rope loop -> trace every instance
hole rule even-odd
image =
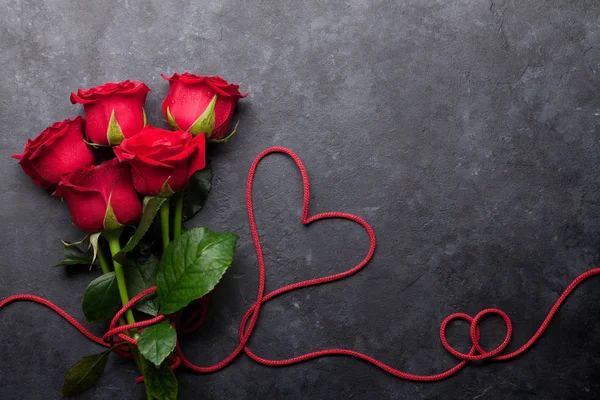
[[[459,359],[467,361],[475,361],[487,359],[494,359],[495,356],[503,351],[509,343],[512,335],[512,323],[508,315],[504,312],[498,309],[493,308],[489,308],[478,313],[474,318],[464,313],[455,313],[448,316],[442,323],[440,329],[440,337],[442,344],[447,351]],[[506,333],[505,338],[501,344],[494,349],[488,352],[483,349],[480,344],[480,330],[478,324],[481,319],[491,315],[496,315],[502,318],[506,327]],[[447,340],[446,335],[446,329],[448,324],[453,321],[461,319],[467,321],[470,325],[470,335],[472,346],[468,354],[460,352],[451,346]]]

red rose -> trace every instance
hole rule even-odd
[[[87,122],[87,136],[91,142],[101,145],[117,145],[125,139],[137,134],[146,124],[146,116],[143,108],[147,94],[150,90],[143,82],[127,80],[119,83],[108,83],[104,85],[88,89],[78,89],[77,94],[71,93],[70,99],[73,104],[78,103],[83,104]]]
[[[16,154],[12,157],[18,159],[25,173],[32,179],[35,184],[47,189],[55,189],[63,174],[70,173],[94,164],[93,154],[84,141],[83,136],[83,128],[84,120],[79,116],[72,120],[68,119],[61,122],[56,122],[46,129],[35,139],[27,141],[23,154]]]
[[[64,176],[53,195],[63,197],[66,201],[76,225],[81,229],[87,232],[97,232],[119,228],[120,226],[133,224],[138,221],[142,213],[142,204],[133,187],[130,174],[127,166],[119,163],[115,158],[99,165],[90,167]]]
[[[173,192],[184,188],[192,174],[205,167],[205,139],[204,135],[193,136],[185,131],[169,131],[148,125],[137,135],[124,141],[118,146],[113,149],[119,161],[130,164],[134,187],[140,193],[146,195],[153,195],[166,194],[163,189]],[[163,188],[166,181],[168,186]]]
[[[238,85],[230,84],[219,76],[210,77],[204,76],[197,76],[186,72],[180,75],[176,73],[170,78],[163,74],[163,78],[169,81],[169,92],[162,105],[165,118],[174,129],[186,130],[196,136],[202,132],[211,140],[220,140],[226,135],[228,127],[231,121],[234,109],[239,99],[247,96],[247,94],[241,94]]]

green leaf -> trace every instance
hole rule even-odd
[[[112,317],[119,308],[121,304],[116,277],[114,271],[100,276],[92,281],[87,288],[84,294],[82,302],[82,306],[87,322],[92,323],[99,322]]]
[[[73,246],[77,246],[85,244],[89,244],[88,243],[90,239],[90,234],[86,234],[86,236],[80,240],[78,241],[73,242],[69,242],[61,240],[61,241],[65,247]]]
[[[95,143],[90,142],[84,139],[85,140],[83,140],[86,145],[90,146],[95,149],[99,149],[108,147],[112,147],[109,145],[103,145]]]
[[[109,145],[119,145],[125,138],[122,132],[122,130],[117,121],[115,115],[115,111],[113,108],[111,115],[107,131],[107,138]]]
[[[207,139],[208,144],[209,143],[218,144],[227,143],[235,134],[237,130],[239,124],[239,120],[238,120],[233,130],[230,134],[225,137],[221,139]]]
[[[212,99],[203,113],[187,130],[190,133],[195,136],[203,132],[207,137],[213,132],[215,123],[215,106],[218,96],[215,94]]]
[[[125,246],[112,258],[121,263],[125,262],[126,253],[132,251],[138,244],[149,229],[161,206],[166,200],[165,198],[153,197],[146,197],[144,200],[144,207],[143,214],[134,235],[130,238]]]
[[[118,229],[122,227],[122,224],[119,223],[114,213],[111,202],[112,192],[111,192],[110,196],[109,194],[108,205],[105,214],[103,225],[104,227],[104,231],[106,231]]]
[[[232,262],[238,236],[231,233],[217,233],[205,228],[195,228],[186,232],[172,242],[164,252],[159,264],[156,282],[161,314],[171,314],[181,309],[194,300],[203,296],[212,290],[219,281]]]
[[[212,168],[209,164],[207,167],[193,174],[188,183],[188,186],[183,191],[183,204],[182,219],[184,222],[192,218],[197,213],[200,211],[208,197],[212,184]]]
[[[143,330],[138,340],[138,349],[144,357],[158,367],[175,348],[177,340],[177,333],[168,321],[163,321],[159,323],[148,327]]]
[[[143,125],[144,127],[148,124],[147,119],[147,115],[145,111],[144,107],[142,107],[143,117]]]
[[[87,356],[77,362],[70,368],[65,377],[62,390],[62,396],[71,396],[84,391],[92,387],[98,380],[104,371],[111,349],[95,355]]]
[[[151,255],[144,259],[140,257],[133,261],[128,260],[124,270],[125,279],[127,286],[129,298],[132,298],[144,290],[151,287],[155,286],[156,276],[158,265],[158,259]],[[138,310],[147,314],[154,316],[158,315],[158,303],[155,295],[150,295],[135,303],[134,307]]]
[[[144,381],[149,394],[158,400],[177,400],[178,392],[178,383],[174,373],[167,365],[162,365],[159,369],[150,363],[146,363],[144,370]]]
[[[94,263],[97,257],[97,254],[99,250],[99,240],[101,233],[102,232],[96,232],[98,233],[93,233],[89,235],[89,243],[90,241],[89,247],[91,247],[92,251],[92,263]]]
[[[72,244],[64,243],[65,244],[63,259],[57,264],[53,266],[55,267],[71,265],[91,265],[93,262],[93,256],[89,250],[83,251],[78,247]]]
[[[174,118],[170,112],[170,108],[168,106],[167,108],[167,118],[168,122],[174,131],[175,130],[181,130],[181,129],[177,124]]]
[[[168,177],[163,184],[159,193],[158,196],[162,198],[168,198],[174,194],[175,192],[173,191],[168,183],[171,177]]]

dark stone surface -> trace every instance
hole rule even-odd
[[[447,314],[460,310],[473,315],[486,307],[500,307],[513,318],[515,333],[510,349],[520,346],[534,333],[555,300],[573,278],[600,262],[600,208],[599,145],[600,3],[594,0],[512,1],[252,1],[116,1],[0,0],[0,143],[1,205],[0,298],[23,292],[45,296],[82,321],[81,297],[94,273],[71,273],[50,267],[62,254],[60,239],[76,239],[82,234],[72,226],[66,206],[32,184],[9,155],[20,152],[25,141],[51,123],[83,111],[67,101],[70,91],[114,80],[140,79],[152,87],[147,106],[149,122],[164,126],[159,107],[168,87],[159,74],[188,71],[222,75],[250,93],[239,106],[240,128],[235,140],[214,150],[215,187],[204,211],[188,225],[240,233],[236,262],[216,290],[207,324],[183,345],[192,361],[206,365],[223,359],[236,345],[238,322],[256,294],[257,266],[244,206],[245,176],[254,157],[269,145],[288,146],[301,156],[312,178],[312,212],[339,210],[363,215],[373,226],[380,240],[374,261],[357,276],[325,286],[298,291],[267,304],[251,342],[252,350],[266,357],[285,358],[321,348],[342,347],[363,351],[408,372],[428,374],[447,369],[456,362],[440,345],[438,327]],[[179,371],[181,399],[252,399],[256,398],[315,399],[516,398],[565,399],[598,398],[600,391],[600,281],[591,279],[576,290],[536,347],[512,362],[473,364],[449,380],[428,384],[402,381],[358,360],[336,356],[278,369],[261,366],[242,355],[226,370],[208,376]],[[322,222],[305,229],[299,223],[301,191],[299,174],[289,160],[275,155],[261,165],[256,182],[257,217],[268,264],[268,291],[294,281],[345,270],[360,260],[367,248],[366,235],[350,222]],[[42,306],[20,303],[0,312],[0,396],[4,399],[58,399],[64,373],[76,360],[99,349]],[[100,383],[81,399],[143,398],[134,365],[114,357]],[[495,319],[483,321],[483,343],[488,349],[503,340],[503,325]],[[458,323],[449,330],[451,342],[463,350],[468,348],[467,326]],[[105,326],[93,326],[95,333],[103,333]]]

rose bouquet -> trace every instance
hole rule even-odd
[[[83,296],[82,307],[88,324],[111,320],[110,331],[101,339],[87,335],[107,348],[104,352],[84,357],[67,371],[62,394],[68,396],[89,389],[101,376],[111,352],[133,359],[141,373],[148,399],[173,399],[177,397],[177,381],[172,369],[177,361],[172,355],[177,345],[177,335],[188,332],[198,326],[204,316],[206,297],[219,281],[233,260],[237,236],[231,233],[218,233],[205,228],[183,229],[182,224],[201,209],[211,187],[212,171],[206,160],[206,144],[227,142],[236,131],[227,133],[237,101],[247,95],[239,92],[239,87],[218,77],[197,76],[186,72],[163,78],[169,81],[169,92],[162,105],[164,116],[173,131],[148,125],[144,105],[149,88],[139,80],[110,83],[71,94],[70,102],[84,105],[85,120],[80,116],[52,124],[37,137],[28,141],[22,154],[15,155],[24,171],[35,183],[66,202],[74,222],[87,236],[79,242],[64,242],[64,257],[58,266],[87,265],[101,273],[91,281]]]

